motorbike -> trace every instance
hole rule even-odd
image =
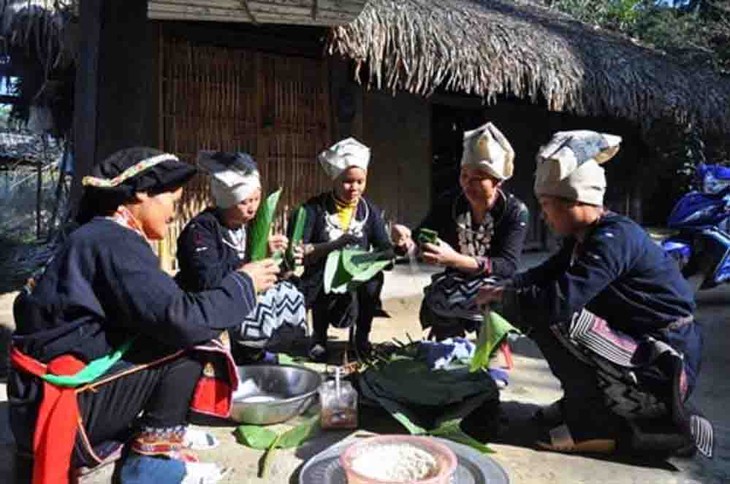
[[[664,252],[675,259],[686,278],[699,277],[701,281],[699,290],[708,289],[730,281],[730,168],[719,165],[699,164],[696,169],[700,189],[688,192],[679,199],[670,213],[667,224],[668,228],[673,229],[676,233],[660,242]]]

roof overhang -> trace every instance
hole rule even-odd
[[[364,8],[368,0],[148,0],[148,15],[150,19],[167,20],[234,22],[241,22],[259,24],[288,24],[318,26],[334,26],[347,24],[356,18]]]

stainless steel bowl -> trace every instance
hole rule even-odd
[[[307,410],[317,397],[317,391],[322,379],[320,374],[304,367],[281,365],[248,365],[238,367],[240,380],[239,389],[234,395],[231,417],[238,422],[261,425],[279,423],[301,414]]]

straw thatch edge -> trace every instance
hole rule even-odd
[[[581,23],[568,16],[528,3],[516,3],[500,0],[371,0],[359,17],[349,25],[332,28],[327,52],[350,58],[356,63],[356,78],[364,68],[368,85],[379,89],[402,90],[426,96],[442,89],[481,96],[489,103],[494,103],[499,95],[512,95],[534,101],[545,100],[550,110],[571,112],[581,115],[605,115],[629,119],[647,129],[656,120],[669,118],[681,125],[693,124],[703,131],[730,133],[730,80],[707,67],[685,65],[660,52],[637,44],[629,39]]]

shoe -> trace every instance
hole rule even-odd
[[[201,429],[192,427],[187,427],[185,433],[183,444],[185,448],[193,450],[209,450],[218,447],[219,441],[211,434]]]
[[[308,355],[310,359],[314,362],[320,363],[324,363],[327,361],[328,353],[326,347],[320,343],[316,343],[310,347]]]

